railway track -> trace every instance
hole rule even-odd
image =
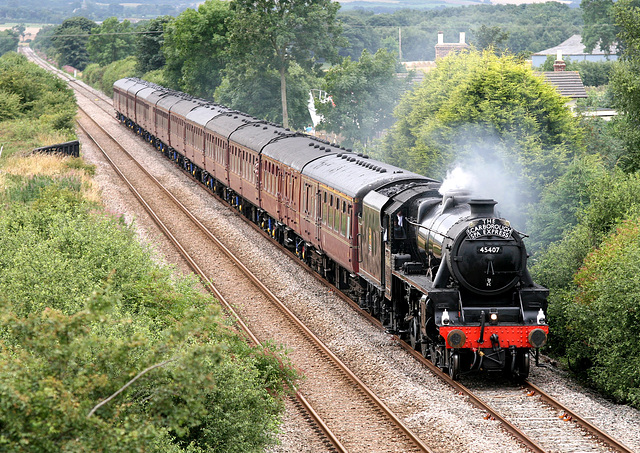
[[[499,420],[508,432],[531,451],[632,451],[573,412],[559,403],[532,384],[526,383],[524,387],[504,385],[485,388],[475,385],[468,389],[450,380],[448,376],[441,373],[437,369],[432,371],[441,379],[451,385],[456,393],[466,395],[471,403],[486,412],[486,417]],[[108,99],[99,101],[103,110],[108,111],[110,107]],[[413,355],[428,367],[431,362],[425,362],[418,353]],[[559,425],[557,438],[549,434],[556,430],[555,425]],[[407,345],[402,345],[409,350],[413,350]]]
[[[254,340],[275,338],[289,349],[292,361],[307,377],[298,390],[301,402],[327,434],[337,451],[432,451],[414,435],[394,413],[361,381],[263,284],[181,203],[123,149],[113,152],[120,147],[116,139],[98,127],[88,115],[81,111],[77,122],[95,143],[105,143],[101,148],[112,164],[162,230],[216,296],[252,336]],[[229,300],[248,302],[231,304]],[[366,438],[366,446],[361,445]],[[262,307],[255,311],[254,306]]]

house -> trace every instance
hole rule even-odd
[[[566,64],[562,57],[562,53],[558,52],[554,65],[554,71],[547,71],[539,73],[544,78],[546,82],[555,87],[562,96],[568,98],[567,104],[572,110],[575,106],[579,98],[587,98],[587,94],[580,75],[577,71],[566,71]]]
[[[539,67],[546,61],[547,57],[557,55],[559,51],[564,57],[570,59],[571,62],[586,61],[614,61],[618,59],[617,50],[615,46],[610,47],[608,55],[597,46],[591,53],[586,53],[582,40],[581,35],[574,35],[557,46],[532,54],[532,63],[533,67]]]

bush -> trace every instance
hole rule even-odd
[[[637,278],[640,272],[640,217],[634,217],[626,221],[593,252],[584,260],[584,265],[577,273],[575,279],[577,290],[573,302],[568,308],[569,317],[567,329],[572,335],[567,338],[567,356],[570,361],[581,366],[577,371],[602,391],[620,401],[640,407],[640,343],[636,340],[640,335],[640,282]]]
[[[113,95],[113,85],[115,81],[125,77],[137,76],[139,75],[136,68],[137,62],[135,56],[131,56],[126,59],[114,62],[108,65],[105,69],[104,74],[100,83],[100,88],[106,95],[111,96]]]
[[[32,128],[36,129],[41,126],[46,128],[72,133],[74,126],[74,120],[76,109],[73,93],[63,81],[32,63],[28,62],[24,56],[9,52],[0,58],[0,122],[4,119],[17,119],[24,118],[29,119],[32,124]]]
[[[292,387],[297,375],[277,348],[253,348],[226,326],[214,301],[197,290],[195,278],[176,277],[170,269],[159,266],[149,250],[136,243],[134,230],[119,218],[106,215],[94,204],[86,202],[80,193],[83,183],[72,174],[30,177],[5,175],[4,209],[0,213],[0,371],[0,451],[228,451],[233,452],[260,451],[272,442],[283,406],[282,395]],[[97,405],[123,388],[142,372],[142,376],[104,405]]]

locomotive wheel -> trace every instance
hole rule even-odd
[[[452,380],[456,380],[459,378],[460,370],[460,357],[458,353],[452,353],[450,356],[448,372],[449,375]]]
[[[413,349],[420,352],[423,348],[420,339],[421,338],[419,320],[417,316],[413,316],[409,329],[409,342]]]

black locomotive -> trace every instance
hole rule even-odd
[[[472,370],[501,370],[520,378],[528,376],[531,350],[544,346],[547,337],[546,308],[547,290],[533,282],[526,268],[527,254],[520,234],[494,213],[494,200],[474,199],[464,192],[439,194],[441,183],[309,136],[132,77],[114,83],[114,105],[118,119],[144,137],[159,150],[297,254],[303,261],[360,304],[361,308],[377,316],[389,330],[401,336],[453,377]]]

